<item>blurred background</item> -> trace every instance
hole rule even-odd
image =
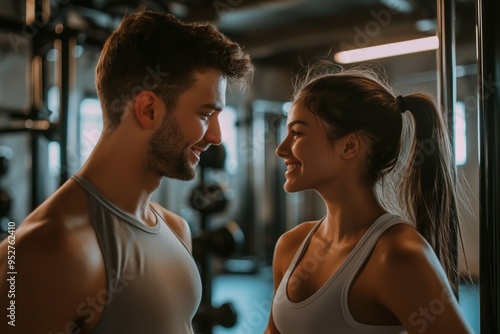
[[[165,179],[155,194],[155,200],[184,217],[192,228],[196,255],[204,281],[204,311],[199,311],[200,333],[262,333],[266,325],[272,297],[272,275],[270,269],[275,242],[283,232],[304,221],[321,218],[326,210],[315,193],[286,194],[283,189],[285,167],[273,152],[285,134],[285,125],[294,79],[303,66],[323,59],[346,68],[364,63],[376,64],[384,69],[397,92],[403,94],[422,89],[437,98],[440,91],[438,33],[439,28],[438,1],[424,0],[136,0],[0,0],[0,214],[4,231],[8,221],[19,223],[39,204],[81,167],[98,139],[102,125],[101,112],[94,85],[94,70],[103,42],[126,14],[149,9],[173,13],[183,21],[209,21],[242,46],[251,56],[256,67],[254,82],[244,93],[230,87],[227,96],[227,107],[220,115],[224,144],[203,156],[197,179],[187,183]],[[455,46],[456,101],[449,115],[454,126],[456,165],[464,182],[472,211],[461,213],[464,218],[462,229],[466,259],[460,251],[459,262],[462,273],[470,272],[476,282],[462,285],[461,302],[471,323],[479,334],[479,192],[478,73],[475,0],[455,0],[453,19]],[[420,50],[407,45],[390,45],[389,51],[397,53],[364,60],[355,57],[370,54],[361,48],[415,40]],[[349,50],[358,50],[352,55],[341,53]]]

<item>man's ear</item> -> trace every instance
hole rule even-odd
[[[133,113],[136,119],[140,126],[146,129],[150,129],[154,128],[156,120],[159,116],[159,111],[154,108],[158,106],[157,102],[158,96],[154,93],[150,91],[141,91],[135,98],[134,102],[134,106]]]
[[[354,133],[351,133],[343,138],[342,143],[342,157],[345,159],[351,159],[356,157],[359,153],[361,149],[362,142],[360,136]]]

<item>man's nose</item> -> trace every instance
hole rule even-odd
[[[213,145],[217,145],[221,144],[222,139],[221,136],[221,131],[219,122],[218,117],[214,117],[210,119],[207,131],[205,134],[205,138],[209,143]]]

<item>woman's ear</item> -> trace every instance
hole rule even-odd
[[[135,98],[134,103],[134,107],[133,111],[135,118],[140,126],[146,129],[150,129],[154,128],[156,119],[158,118],[158,113],[159,111],[154,108],[158,105],[157,102],[158,96],[150,91],[141,91]]]
[[[354,133],[351,133],[343,138],[342,143],[342,157],[345,159],[351,159],[357,157],[361,149],[362,142],[360,136]]]

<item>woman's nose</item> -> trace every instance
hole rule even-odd
[[[284,139],[276,149],[275,152],[275,154],[279,157],[283,158],[289,155],[290,150],[289,149],[289,142],[288,137]]]

